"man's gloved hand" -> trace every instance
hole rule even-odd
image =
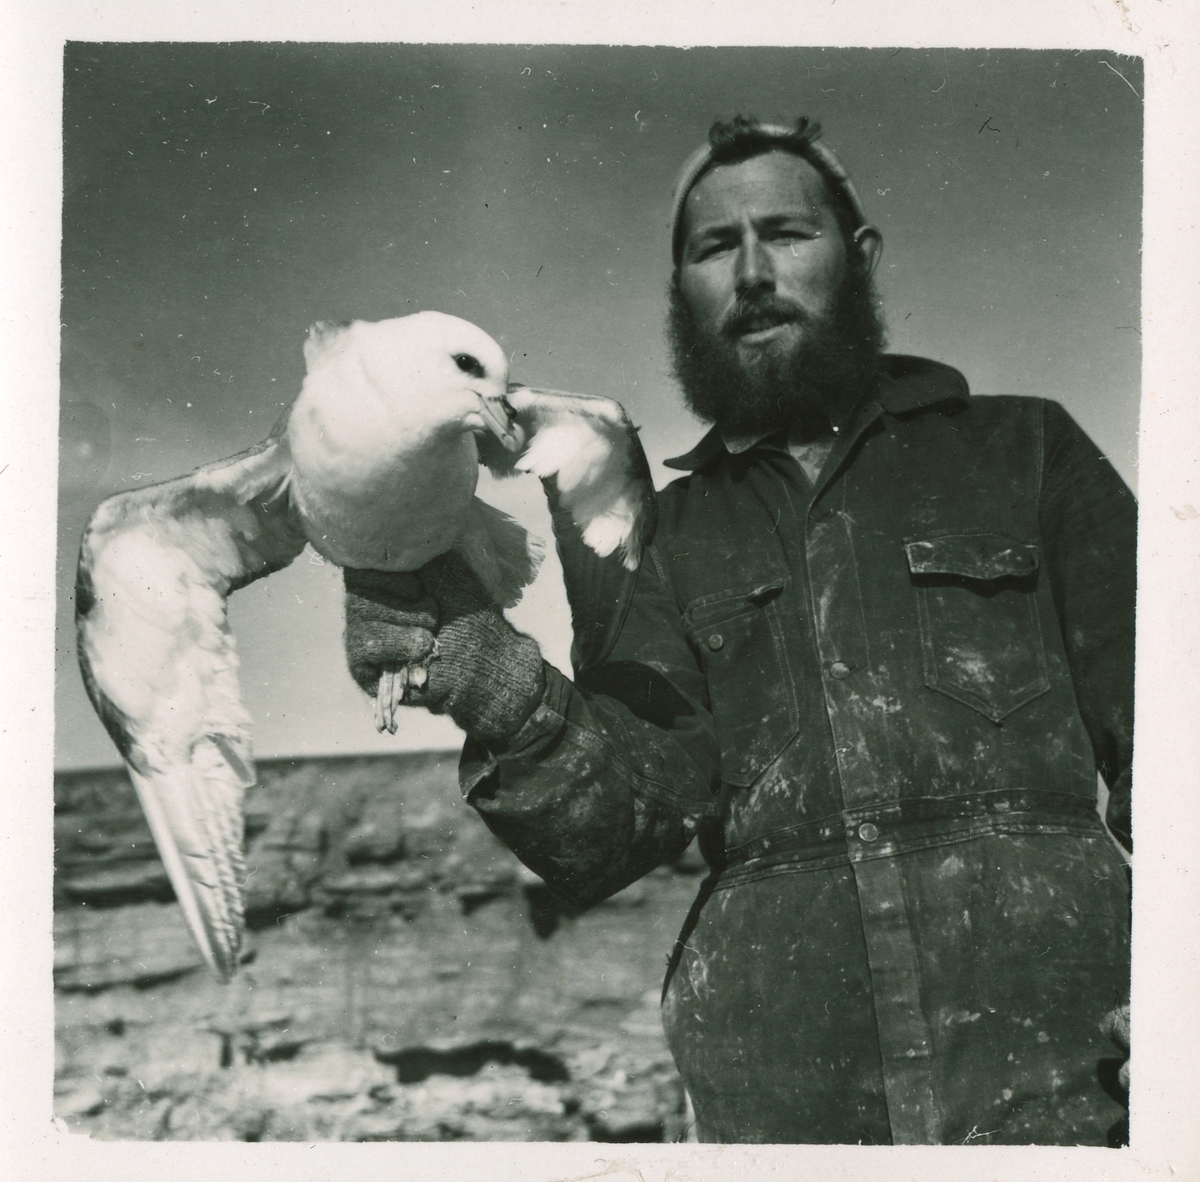
[[[515,734],[533,712],[545,691],[542,660],[538,643],[511,627],[463,559],[452,551],[433,560],[415,574],[346,570],[346,651],[351,674],[362,688],[378,697],[377,715],[389,730],[395,731],[395,704],[400,701],[448,715],[469,734],[485,741],[497,741]]]
[[[1130,1036],[1130,1005],[1125,1005],[1116,1008],[1108,1013],[1102,1021],[1102,1029],[1125,1055],[1125,1061],[1120,1069],[1118,1077],[1121,1086],[1128,1092],[1130,1079],[1129,1068]]]

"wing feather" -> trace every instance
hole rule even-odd
[[[240,699],[236,645],[227,620],[227,596],[234,590],[291,563],[307,541],[289,496],[291,464],[281,424],[267,441],[228,460],[210,464],[185,477],[110,497],[94,513],[81,543],[76,600],[79,662],[90,698],[125,759],[186,920],[207,962],[226,980],[236,968],[242,926],[242,808],[244,792],[255,780],[248,715]]]
[[[515,462],[515,468],[555,482],[560,506],[569,512],[587,545],[602,558],[617,552],[627,570],[636,570],[656,525],[657,505],[650,470],[636,430],[621,405],[612,399],[527,387],[510,390],[507,399],[529,444]]]
[[[541,539],[529,533],[512,517],[474,496],[469,507],[466,528],[455,547],[479,578],[493,599],[503,608],[513,607],[520,601],[524,588],[531,583],[544,556],[545,544]]]

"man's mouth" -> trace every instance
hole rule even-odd
[[[790,325],[786,322],[766,329],[754,332],[744,333],[738,338],[738,343],[744,345],[755,346],[775,340],[785,335]]]
[[[727,334],[746,343],[755,343],[760,340],[768,340],[781,335],[784,329],[799,322],[800,316],[795,309],[788,307],[760,306],[762,307],[745,307],[736,311],[730,319],[726,330]]]

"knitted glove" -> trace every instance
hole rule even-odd
[[[465,731],[480,740],[496,742],[515,734],[534,711],[544,692],[542,661],[538,643],[514,630],[461,557],[452,551],[429,562],[416,576],[360,571],[346,571],[347,607],[346,649],[351,672],[358,684],[372,694],[381,693],[380,680],[390,671],[404,668],[407,685],[400,687],[404,704],[426,706],[432,713],[447,714]],[[423,639],[434,628],[436,638]]]
[[[412,692],[413,703],[427,706],[434,713],[447,713],[468,734],[485,741],[501,740],[515,734],[536,709],[545,688],[541,652],[537,642],[513,629],[468,566],[454,550],[431,561],[420,572],[422,582],[438,604],[439,620],[436,636],[440,652],[429,664],[428,683]]]

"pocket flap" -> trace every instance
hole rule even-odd
[[[684,612],[685,624],[693,628],[700,627],[764,606],[781,593],[786,583],[786,578],[782,576],[775,578],[765,578],[694,600],[686,606]]]
[[[1005,535],[992,533],[948,534],[940,537],[906,542],[904,548],[912,575],[949,575],[981,581],[993,581],[1005,578],[1026,578],[1036,573],[1040,561],[1037,544],[1024,542]]]

